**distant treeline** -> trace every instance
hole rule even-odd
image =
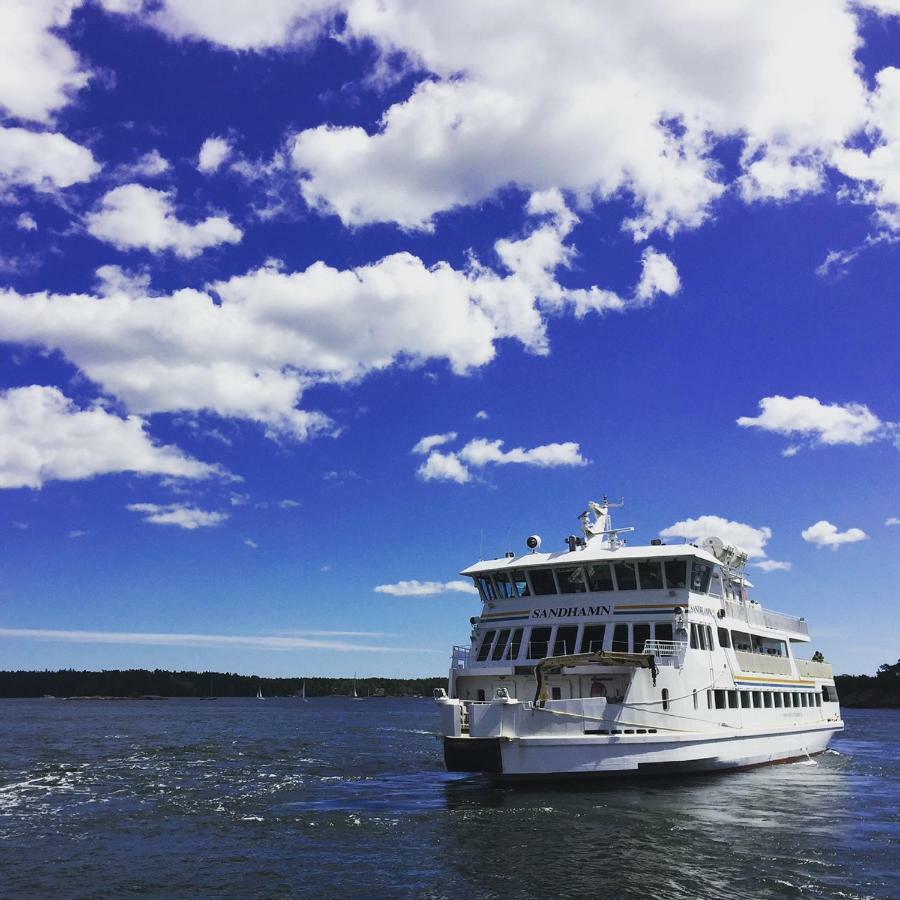
[[[880,666],[875,676],[861,675],[843,675],[835,676],[835,682],[841,704],[848,707],[875,708],[900,708],[900,659],[894,664],[885,664]]]
[[[49,671],[0,671],[0,698],[33,698],[48,695],[56,697],[140,697],[144,696],[179,697],[253,697],[260,690],[267,697],[297,695],[305,682],[307,697],[350,695],[355,681],[349,678],[270,678],[227,673],[133,669],[129,670],[82,671],[71,670]],[[365,678],[356,680],[358,696],[431,696],[435,687],[446,687],[446,676],[420,679]]]

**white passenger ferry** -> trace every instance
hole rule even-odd
[[[796,655],[810,641],[806,620],[770,611],[749,597],[745,552],[709,537],[700,544],[669,545],[654,539],[649,546],[627,546],[611,523],[610,504],[606,499],[581,515],[584,537],[569,536],[563,553],[541,553],[537,534],[526,540],[531,553],[479,562],[460,573],[474,578],[483,604],[482,614],[472,619],[471,646],[454,648],[448,691],[437,691],[446,765],[450,771],[483,773],[496,778],[641,774],[719,770],[804,759],[825,750],[832,735],[843,727],[831,666]]]

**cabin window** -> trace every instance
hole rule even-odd
[[[751,708],[751,699],[750,692],[740,692],[741,708]]]
[[[700,649],[699,639],[698,632],[698,628],[695,623],[691,623],[690,628],[690,645],[691,649]]]
[[[822,696],[821,694],[817,694],[815,695],[816,707],[821,707],[822,705]]]
[[[513,660],[518,658],[521,646],[523,633],[523,629],[517,627],[513,632],[507,651],[506,658]]]
[[[510,583],[515,592],[513,596],[523,597],[530,596],[530,592],[526,575],[524,570],[510,570],[509,575]]]
[[[669,710],[669,691],[667,688],[663,688],[661,692],[662,700],[662,706],[663,710]]]
[[[642,590],[655,589],[663,589],[663,584],[662,567],[660,562],[656,561],[644,561],[638,563],[638,570],[640,581],[640,586]]]
[[[773,697],[772,692],[768,691],[763,693],[763,704],[765,708],[773,708]]]
[[[589,625],[585,626],[582,636],[580,648],[580,652],[597,652],[603,650],[603,645],[605,633],[605,625],[601,624],[599,625]]]
[[[654,639],[658,641],[662,641],[673,642],[673,627],[671,623],[655,623],[654,628]]]
[[[485,634],[477,656],[477,661],[485,661],[488,657],[492,643],[496,633],[496,630],[488,630]]]
[[[538,628],[533,628],[530,635],[530,639],[528,647],[528,659],[539,659],[548,656],[548,646],[551,630],[549,627],[540,627]]]
[[[712,710],[713,706],[713,691],[708,689],[706,692],[707,696],[707,708]]]
[[[492,656],[492,661],[497,661],[502,659],[510,633],[510,629],[504,629],[499,631],[497,639]]]
[[[612,591],[614,588],[610,566],[608,563],[597,563],[586,567],[586,572],[590,591],[595,592],[601,592]]]
[[[735,690],[729,690],[728,693],[729,708],[738,708],[738,692]]]
[[[732,638],[733,648],[739,651],[750,652],[751,648],[751,636],[747,633],[736,631],[732,631]]]
[[[532,569],[529,574],[533,591],[535,595],[548,595],[557,593],[556,585],[552,569]]]
[[[564,626],[557,629],[556,635],[554,643],[553,655],[563,655],[570,654],[575,652],[576,641],[578,626]]]
[[[822,685],[822,695],[824,700],[828,702],[838,702],[838,696],[835,685]]]
[[[715,709],[727,709],[726,700],[726,691],[722,689],[718,689],[714,691],[715,703]]]
[[[786,691],[783,695],[784,707],[789,708],[793,706],[793,695]]]
[[[752,694],[752,706],[757,709],[762,707],[761,692],[755,690]]]
[[[782,696],[781,692],[776,691],[773,696],[774,708],[782,708],[783,705],[782,700]]]
[[[498,597],[502,599],[512,598],[517,596],[515,589],[510,580],[509,572],[496,572],[494,578]]]
[[[796,708],[801,706],[801,696],[799,692],[793,692],[793,706]]]
[[[707,639],[708,647],[711,651],[715,649],[715,639],[713,634],[713,630],[711,626],[704,626],[707,634]]]
[[[565,594],[582,593],[586,591],[586,586],[582,567],[574,567],[572,568],[558,568],[556,572],[561,594]]]
[[[617,624],[614,628],[612,644],[611,648],[612,652],[629,652],[628,628],[628,624]]]
[[[730,648],[731,644],[728,629],[719,627],[721,628],[717,628],[719,645],[724,648]]]
[[[560,686],[555,686],[551,688],[551,700],[558,700],[562,699],[562,690]]]
[[[476,696],[478,702],[485,702],[485,689],[478,689]]]
[[[682,589],[686,587],[687,581],[687,560],[668,560],[664,563],[666,583],[667,587],[671,589]]]
[[[707,593],[712,572],[712,566],[695,559],[692,563],[691,578],[691,590],[700,593]]]
[[[633,636],[634,652],[639,653],[644,653],[644,643],[650,639],[650,623],[638,623],[633,626]]]
[[[482,598],[485,602],[496,599],[496,594],[492,580],[489,576],[481,576],[476,579]]]
[[[693,706],[694,710],[698,710],[698,693],[695,688],[692,693],[693,693]]]
[[[635,590],[637,586],[636,566],[632,563],[623,562],[614,564],[615,574],[618,590]]]

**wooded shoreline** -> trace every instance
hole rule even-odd
[[[254,697],[260,691],[267,697],[296,697],[305,683],[307,697],[349,696],[355,687],[360,697],[392,697],[431,696],[434,689],[446,687],[447,676],[413,679],[381,678],[334,678],[312,677],[273,678],[230,673],[134,669],[94,671],[63,670],[53,671],[0,671],[0,698],[37,698],[48,696],[63,698],[131,698],[146,697],[175,698]],[[876,675],[837,675],[835,680],[841,704],[846,707],[867,708],[900,708],[900,660],[894,664],[881,665]]]

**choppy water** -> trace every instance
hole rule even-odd
[[[428,700],[197,701],[0,701],[0,896],[119,897],[129,892],[170,897],[221,896],[583,897],[637,898],[900,897],[900,711],[846,711],[847,730],[816,761],[731,773],[588,787],[499,787],[442,772],[434,708]]]

